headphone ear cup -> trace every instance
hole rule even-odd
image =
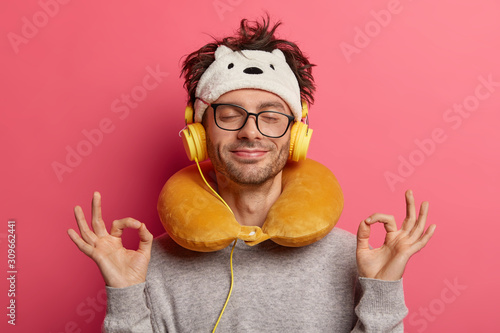
[[[291,132],[290,145],[289,156],[289,160],[296,161],[305,160],[310,142],[313,130],[308,128],[308,125],[301,122],[295,122],[292,127]]]
[[[181,135],[184,147],[187,155],[190,161],[192,161],[196,158],[199,162],[203,161],[207,159],[206,140],[206,135],[204,127],[201,123],[195,123],[187,125],[187,128],[181,131]]]

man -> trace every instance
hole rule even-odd
[[[402,286],[402,275],[409,258],[427,244],[435,229],[433,224],[424,233],[428,204],[424,201],[417,218],[412,192],[406,191],[407,216],[399,230],[393,216],[375,213],[360,223],[357,237],[336,228],[321,240],[307,246],[295,248],[279,246],[269,240],[251,247],[242,242],[236,244],[234,264],[234,290],[223,315],[219,316],[230,286],[229,271],[229,248],[209,253],[194,252],[181,247],[165,234],[154,240],[144,224],[131,218],[114,221],[109,234],[101,217],[101,199],[99,193],[93,193],[91,231],[80,207],[75,207],[75,214],[81,237],[72,229],[67,232],[79,249],[97,263],[106,283],[108,305],[104,328],[108,332],[194,332],[207,331],[216,327],[225,332],[403,332],[402,320],[407,315]],[[190,101],[194,106],[195,122],[202,122],[205,129],[208,155],[214,167],[218,192],[231,209],[240,225],[262,226],[270,209],[281,194],[283,169],[287,162],[290,143],[290,126],[282,126],[285,119],[300,120],[300,99],[311,101],[314,90],[310,64],[295,44],[274,38],[274,33],[279,24],[270,29],[268,21],[254,23],[242,20],[238,35],[208,44],[187,57],[183,69]],[[278,57],[284,56],[293,75],[291,81],[280,76],[268,84],[260,68],[252,67],[244,73],[250,75],[248,80],[236,80],[231,71],[237,64],[229,63],[220,69],[227,72],[215,74],[213,81],[207,79],[218,53],[229,53],[234,51],[247,58],[269,59],[271,52]],[[387,233],[384,245],[376,249],[369,248],[370,224],[383,222]],[[137,251],[123,249],[120,236],[125,228],[138,229],[140,243]],[[280,64],[278,58],[270,66],[271,76]],[[270,111],[273,117],[266,120],[265,114]],[[220,75],[229,75],[220,82]],[[259,50],[254,53],[240,50]]]

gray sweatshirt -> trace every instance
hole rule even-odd
[[[403,319],[408,313],[404,300],[402,281],[383,281],[358,277],[355,257],[356,237],[347,231],[335,228],[332,232],[316,243],[300,248],[283,247],[269,240],[252,247],[239,240],[236,246],[233,259],[234,273],[234,288],[228,304],[217,328],[218,332],[403,332]],[[146,282],[125,288],[107,288],[108,302],[103,328],[104,332],[211,332],[216,322],[230,289],[230,247],[216,252],[204,253],[194,252],[180,247],[165,234],[154,240]]]

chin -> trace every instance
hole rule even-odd
[[[239,166],[232,163],[226,163],[225,173],[230,179],[236,183],[244,185],[260,185],[274,178],[278,175],[282,168],[280,168],[275,165],[269,164],[269,163],[262,166],[259,166],[257,161],[253,161],[249,162],[242,162]]]
[[[237,158],[228,152],[221,152],[214,149],[208,149],[208,154],[216,171],[221,173],[234,183],[242,185],[261,185],[275,178],[282,170],[286,164],[288,157],[288,146],[284,146],[279,152],[273,151],[269,152],[264,158]]]

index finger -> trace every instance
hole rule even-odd
[[[376,213],[371,215],[371,216],[364,220],[368,225],[373,224],[378,222],[383,223],[384,227],[387,232],[394,232],[398,230],[397,228],[397,224],[395,220],[394,216],[386,214],[378,213]]]
[[[129,228],[138,229],[141,227],[141,222],[132,218],[126,218],[122,219],[113,221],[111,229],[110,234],[115,237],[121,237],[125,228]]]

